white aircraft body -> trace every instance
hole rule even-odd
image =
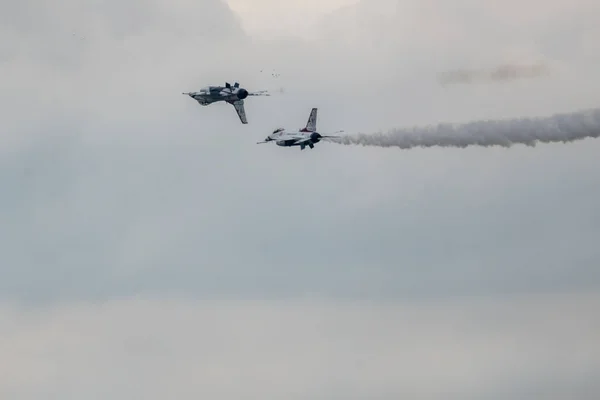
[[[235,82],[233,86],[226,82],[225,86],[208,86],[201,89],[197,92],[182,93],[189,96],[198,102],[201,106],[207,106],[213,103],[223,101],[233,105],[242,123],[247,124],[247,120],[244,105],[244,100],[249,96],[269,96],[268,91],[249,92],[245,89],[240,87],[238,82]]]
[[[316,143],[320,142],[323,139],[340,137],[336,136],[322,135],[316,131],[317,121],[317,108],[313,108],[309,116],[306,126],[298,131],[292,131],[288,132],[283,128],[278,128],[263,141],[256,144],[267,143],[273,141],[279,146],[285,147],[300,146],[300,150],[304,150],[307,145],[312,149]]]

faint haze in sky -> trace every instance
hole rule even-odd
[[[0,399],[85,399],[241,398],[505,399],[514,397],[595,399],[599,393],[599,272],[600,141],[595,140],[524,147],[396,149],[319,143],[312,151],[254,144],[278,127],[302,128],[312,107],[319,107],[319,130],[373,133],[405,127],[554,115],[600,106],[598,1],[504,1],[499,3],[371,0],[343,3],[289,1],[289,9],[269,1],[223,3],[218,0],[131,0],[97,2],[24,0],[0,5],[0,56],[2,124],[0,135],[0,211]],[[242,125],[229,104],[202,107],[180,93],[236,80],[248,90],[270,90],[274,95],[246,101],[247,125]],[[495,84],[442,86],[435,79],[441,72],[536,64],[549,65],[549,73]]]
[[[447,71],[439,74],[439,81],[443,84],[456,84],[461,83],[465,84],[476,83],[503,82],[518,79],[535,78],[548,73],[548,69],[544,64],[530,65],[515,65],[505,64],[488,70],[484,69],[474,70],[467,70],[463,69]]]

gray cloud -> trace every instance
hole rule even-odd
[[[103,79],[107,78],[114,69],[121,69],[133,59],[140,61],[140,50],[155,61],[168,55],[176,41],[196,42],[198,46],[211,41],[244,40],[244,35],[237,20],[223,2],[216,0],[205,0],[194,2],[175,0],[170,6],[161,1],[145,2],[136,0],[91,2],[81,2],[69,0],[60,0],[49,5],[38,0],[28,0],[6,7],[0,20],[0,50],[5,63],[14,64],[32,63],[40,77],[47,75],[48,82],[67,74],[72,83],[77,80],[77,75],[85,71],[89,73],[91,63],[105,72]],[[142,41],[147,43],[142,50]]]
[[[78,297],[109,297],[113,294],[179,292],[201,297],[243,296],[284,297],[310,292],[340,296],[399,297],[544,290],[598,284],[595,216],[598,183],[596,142],[525,149],[448,152],[417,150],[411,153],[373,151],[324,144],[311,153],[276,148],[252,150],[253,137],[234,128],[239,136],[212,135],[191,121],[178,129],[138,137],[108,135],[93,142],[90,137],[58,139],[54,136],[15,157],[3,169],[3,181],[12,189],[1,200],[2,209],[11,211],[5,218],[0,286],[3,297],[40,301]],[[207,155],[221,152],[221,162]],[[232,110],[222,109],[224,119]]]
[[[0,351],[3,361],[0,367],[0,393],[3,397],[24,400],[45,397],[69,399],[84,396],[91,399],[144,397],[150,399],[202,397],[237,398],[370,398],[461,399],[521,397],[559,399],[569,396],[590,400],[597,397],[600,357],[597,334],[600,324],[598,310],[600,300],[596,294],[566,294],[515,296],[499,299],[460,299],[402,304],[395,302],[344,302],[314,298],[291,301],[218,301],[196,302],[183,299],[151,300],[140,298],[119,299],[100,304],[76,303],[42,311],[5,307],[1,310]]]
[[[434,297],[458,294],[549,290],[598,285],[595,215],[598,183],[597,142],[509,150],[384,152],[380,149],[346,148],[324,144],[310,153],[272,147],[256,148],[253,143],[276,126],[303,126],[312,106],[320,107],[319,127],[325,131],[344,129],[349,132],[402,125],[563,112],[596,104],[599,82],[583,75],[578,82],[558,80],[494,92],[449,94],[431,85],[429,73],[440,65],[425,65],[423,56],[410,63],[411,50],[392,40],[360,54],[335,42],[247,41],[221,3],[199,3],[188,13],[187,3],[175,2],[162,18],[163,2],[134,15],[150,14],[162,21],[155,30],[141,23],[126,36],[114,34],[113,20],[99,19],[80,65],[73,71],[59,69],[53,62],[21,57],[3,66],[8,132],[1,138],[2,174],[8,193],[0,201],[8,222],[0,228],[3,243],[0,291],[5,299],[40,302],[78,298],[104,298],[132,293],[185,293],[199,297],[247,296],[284,297],[313,292],[335,296]],[[287,88],[285,93],[265,99],[254,99],[247,104],[249,126],[240,125],[231,106],[218,104],[204,109],[179,94],[183,91],[235,78],[251,89]],[[207,15],[230,33],[195,36],[195,24]],[[258,73],[264,67],[282,72],[276,82]],[[426,41],[419,52],[435,52],[443,42]],[[184,23],[168,31],[170,16]],[[70,7],[73,21],[86,12]],[[403,71],[392,73],[400,61],[407,65]],[[388,18],[406,18],[401,13]]]
[[[241,31],[238,19],[219,1],[148,2],[59,3],[23,2],[2,5],[0,51],[2,126],[0,137],[0,215],[0,397],[13,399],[58,398],[205,397],[439,399],[532,397],[545,398],[598,398],[598,296],[583,294],[598,292],[599,141],[512,148],[415,149],[410,152],[324,143],[310,151],[253,145],[276,127],[303,127],[311,107],[319,107],[319,128],[325,131],[373,132],[392,128],[555,114],[599,107],[600,95],[594,48],[597,27],[591,2],[548,2],[498,3],[493,14],[479,2],[417,2],[385,4],[370,0],[324,19],[315,42],[276,37],[260,42]],[[508,85],[466,85],[452,91],[442,89],[430,77],[457,66],[492,65],[545,60],[553,74]],[[199,106],[180,92],[236,79],[249,89],[286,90],[246,102],[249,125],[241,125],[230,105]],[[583,21],[575,31],[566,19]],[[281,73],[276,80],[260,69]]]

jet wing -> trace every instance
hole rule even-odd
[[[235,109],[240,119],[240,121],[244,124],[248,124],[247,120],[244,106],[244,102],[243,100],[239,100],[232,103],[231,103]]]

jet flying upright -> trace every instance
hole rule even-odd
[[[216,102],[223,101],[233,105],[242,123],[247,124],[247,120],[244,105],[244,100],[249,96],[271,96],[265,91],[249,92],[247,89],[241,88],[238,82],[236,82],[232,85],[226,81],[225,86],[209,86],[202,88],[197,92],[182,93],[189,96],[198,102],[201,106],[206,106]]]
[[[317,121],[317,108],[313,108],[309,116],[306,126],[298,131],[292,131],[288,132],[283,128],[279,128],[275,130],[263,141],[256,144],[267,143],[273,141],[279,146],[285,147],[300,146],[300,150],[304,150],[307,145],[312,149],[316,143],[320,142],[322,139],[335,138],[340,136],[336,136],[322,135],[316,131]]]

